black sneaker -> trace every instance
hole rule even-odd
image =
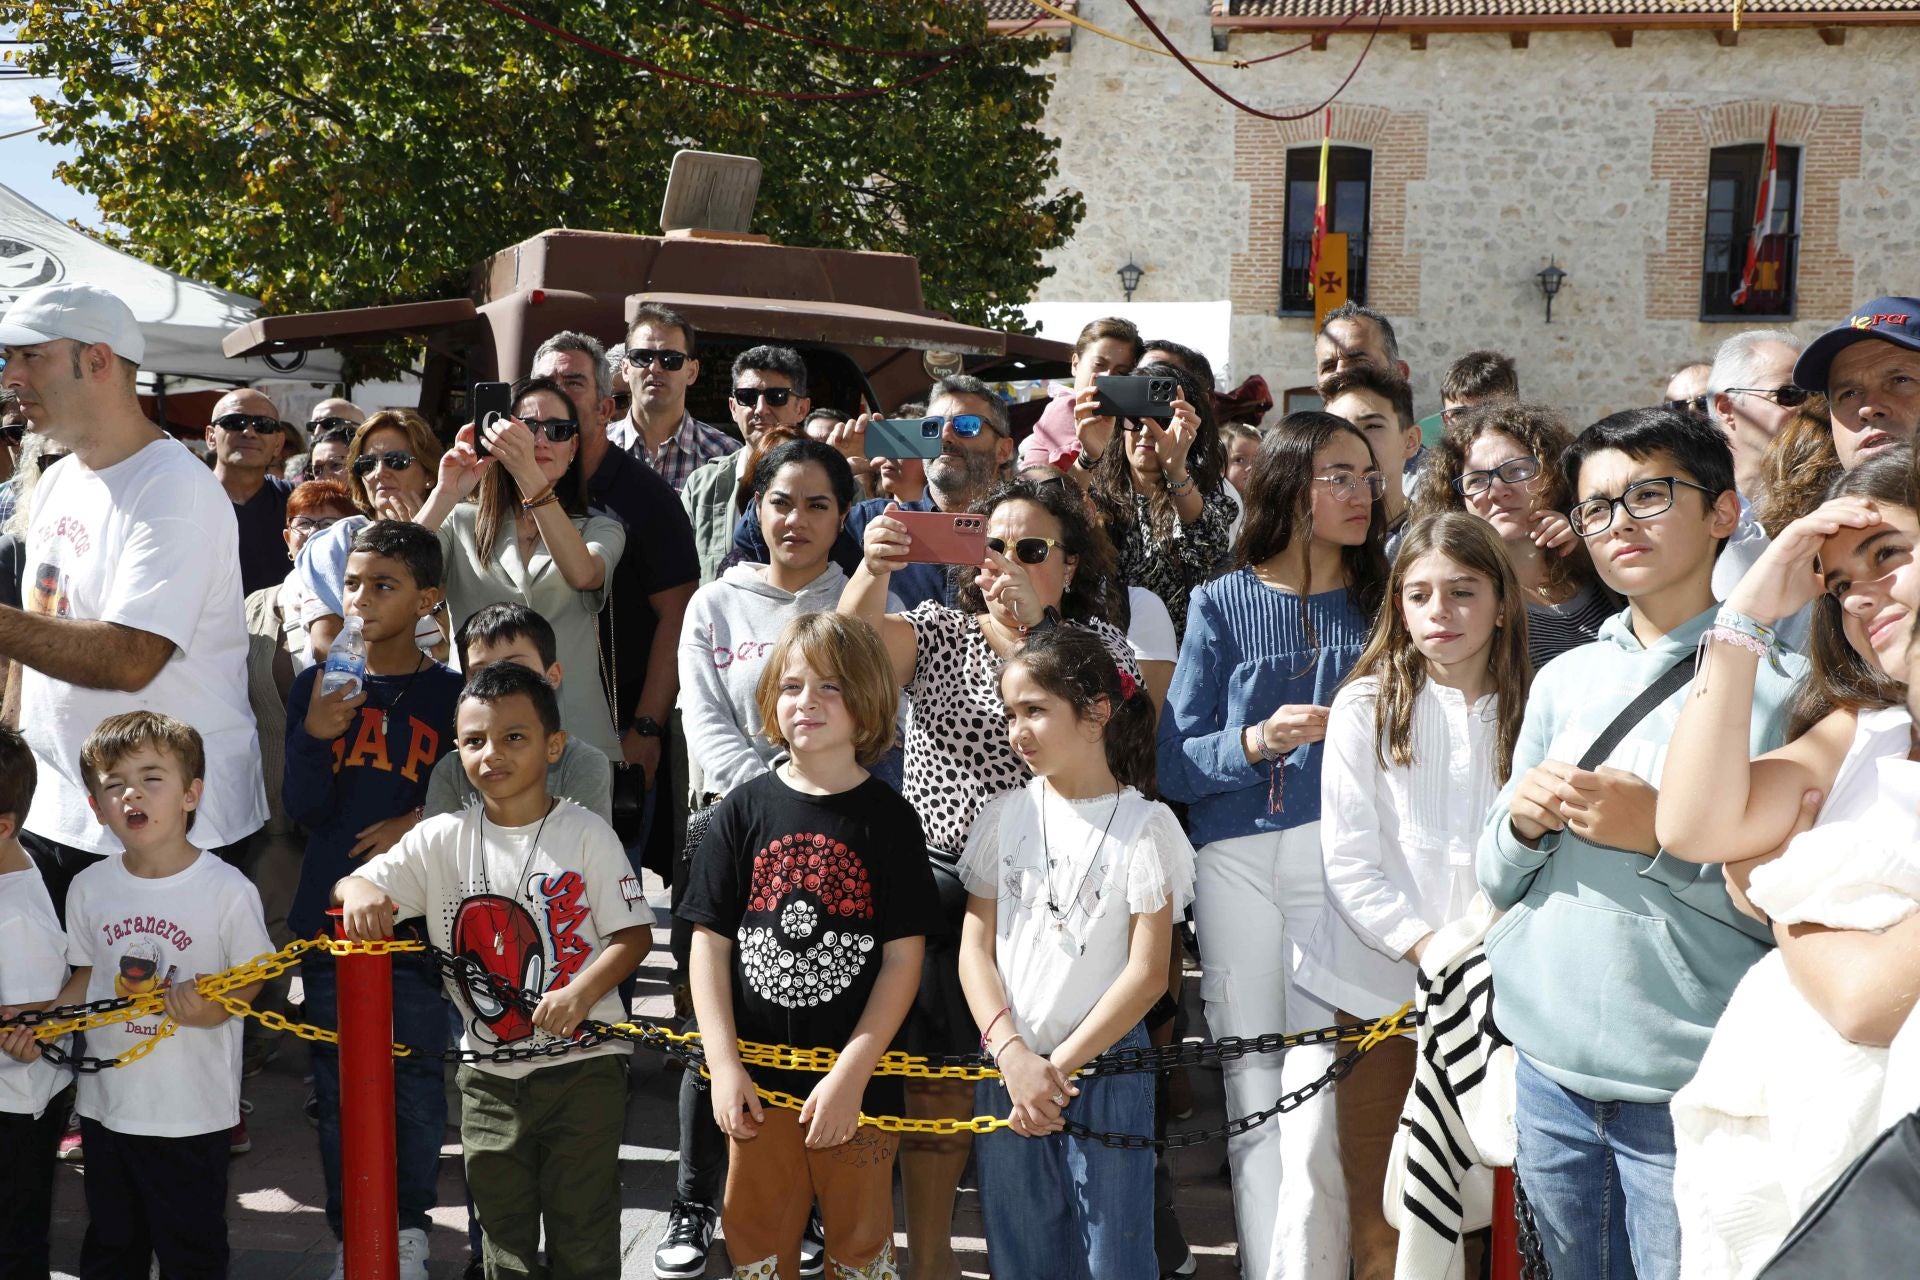
[[[658,1280],[692,1280],[705,1274],[718,1218],[715,1209],[690,1201],[676,1200],[671,1206],[667,1231],[654,1256],[653,1271]]]
[[[824,1245],[824,1229],[817,1206],[811,1210],[802,1238],[799,1257],[799,1274],[803,1277],[815,1277],[824,1275],[825,1266]]]

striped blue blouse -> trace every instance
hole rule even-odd
[[[1319,820],[1321,747],[1317,742],[1292,751],[1281,764],[1247,763],[1241,743],[1244,727],[1268,718],[1281,704],[1329,705],[1366,644],[1371,620],[1359,611],[1344,588],[1302,597],[1265,586],[1245,567],[1204,585],[1194,593],[1178,664],[1158,733],[1159,787],[1166,798],[1187,803],[1193,845],[1260,832],[1282,831]],[[1305,622],[1312,622],[1311,646]]]

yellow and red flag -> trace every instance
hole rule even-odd
[[[1778,107],[1771,114],[1761,177],[1758,188],[1754,218],[1749,237],[1744,265],[1739,286],[1732,292],[1731,301],[1735,307],[1745,307],[1756,278],[1760,274],[1762,252],[1771,230],[1773,205],[1777,188],[1777,160],[1776,137]]]
[[[1317,297],[1319,290],[1319,273],[1324,239],[1328,229],[1328,211],[1327,206],[1331,124],[1331,108],[1327,107],[1324,118],[1323,140],[1320,152],[1317,191],[1309,264],[1309,293]]]

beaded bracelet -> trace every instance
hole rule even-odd
[[[1194,489],[1196,482],[1190,473],[1179,482],[1167,481],[1165,485],[1168,495],[1176,497],[1183,496],[1190,492]]]
[[[560,502],[560,496],[550,489],[542,496],[522,504],[524,512],[532,512],[542,507]]]

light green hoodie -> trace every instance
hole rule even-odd
[[[1542,668],[1532,687],[1507,786],[1492,809],[1477,854],[1477,878],[1495,906],[1506,910],[1485,940],[1495,986],[1494,1015],[1500,1029],[1548,1078],[1595,1101],[1664,1102],[1693,1076],[1734,986],[1771,945],[1770,931],[1732,906],[1719,867],[1593,845],[1570,832],[1549,833],[1531,849],[1512,832],[1508,810],[1515,781],[1546,758],[1574,764],[1621,710],[1677,660],[1691,657],[1717,605],[1647,647],[1638,642],[1625,611],[1605,621],[1595,641],[1567,652]],[[1668,742],[1689,689],[1683,686],[1633,728],[1604,762],[1658,786]],[[1763,662],[1758,673],[1750,750],[1754,756],[1781,745],[1787,701],[1807,663],[1789,654],[1784,676]]]

